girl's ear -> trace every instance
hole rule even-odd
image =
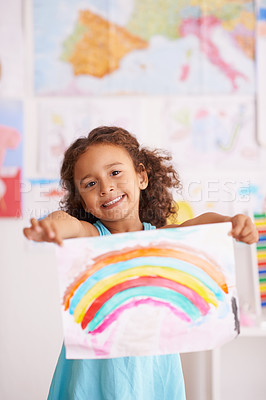
[[[141,190],[145,190],[147,188],[148,184],[148,176],[144,166],[141,162],[139,165],[139,173],[138,171],[139,179],[139,185]]]

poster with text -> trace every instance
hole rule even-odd
[[[23,142],[22,138],[23,132],[23,118],[22,103],[18,101],[4,100],[0,100],[0,217],[19,217],[21,214],[21,185]]]
[[[52,212],[60,209],[60,200],[64,197],[64,192],[60,184],[59,180],[55,179],[49,179],[29,178],[23,180],[22,190],[23,200],[23,215],[28,221],[32,218],[41,219],[45,217]]]

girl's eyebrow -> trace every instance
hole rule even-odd
[[[104,169],[108,169],[114,166],[115,165],[121,165],[124,163],[118,162],[113,162],[115,163],[108,164],[104,166]],[[84,180],[92,176],[89,174],[87,174],[87,175],[82,178],[81,177],[80,184],[81,185]]]

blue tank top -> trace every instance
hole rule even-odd
[[[99,359],[71,360],[65,358],[65,347],[63,345],[53,377],[48,397],[48,400],[185,400],[185,392],[183,374],[179,355],[144,356],[142,357],[125,357],[110,359]],[[98,220],[94,225],[99,231],[100,236],[111,234],[107,228]],[[149,230],[156,228],[148,223],[143,223],[144,230]]]

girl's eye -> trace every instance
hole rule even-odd
[[[111,175],[118,175],[121,171],[116,170],[112,172]]]
[[[89,182],[85,184],[85,188],[88,188],[93,186],[97,183],[94,181],[90,182]]]

